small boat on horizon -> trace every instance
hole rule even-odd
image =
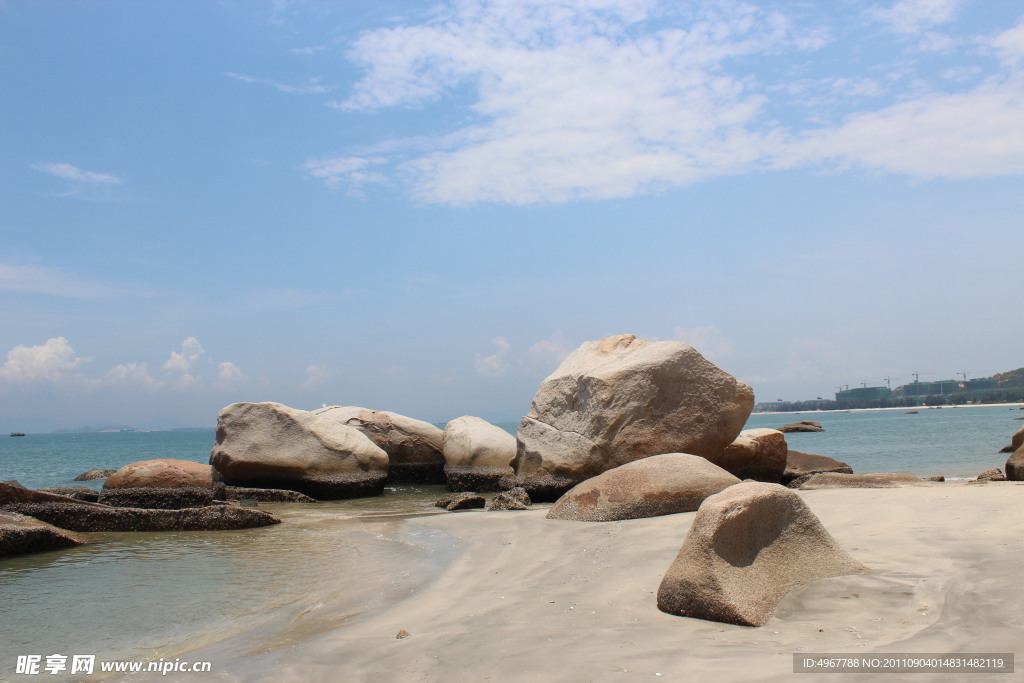
[[[22,437],[26,436],[26,434],[22,432],[11,432],[10,435],[12,437]]]

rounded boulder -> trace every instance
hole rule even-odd
[[[261,403],[236,403],[223,408],[219,413],[216,443],[212,451],[210,463],[224,483],[232,486],[294,490],[319,499],[336,499],[380,495],[388,474],[388,454],[371,441],[362,431],[330,418],[276,403]]]
[[[463,416],[448,422],[443,433],[444,469],[449,491],[493,491],[498,489],[501,477],[513,475],[512,464],[516,455],[516,438],[505,430],[477,417]]]
[[[697,510],[703,501],[740,481],[737,477],[702,457],[684,453],[673,453],[653,456],[619,466],[578,484],[566,493],[552,506],[547,515],[547,519],[556,519],[594,522],[644,518]]]

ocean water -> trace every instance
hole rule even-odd
[[[394,601],[416,589],[456,553],[455,539],[412,531],[402,521],[410,515],[436,514],[432,502],[444,493],[443,486],[389,488],[382,497],[314,504],[261,504],[262,508],[282,517],[284,524],[259,529],[213,532],[92,534],[93,543],[76,548],[0,560],[0,681],[12,678],[18,654],[97,654],[100,660],[172,658],[197,649],[226,669],[258,641],[261,654],[323,630],[335,628],[378,605]],[[834,413],[753,414],[746,427],[775,427],[805,418],[822,422],[825,432],[787,434],[791,448],[831,456],[849,463],[857,472],[889,471],[963,478],[1004,463],[1007,456],[997,452],[1023,423],[1024,410],[985,406],[935,410]],[[170,457],[207,462],[214,439],[213,429],[196,431],[29,435],[25,437],[0,437],[0,481],[15,479],[32,488],[72,485],[75,476],[91,468],[114,468],[143,459]],[[515,424],[501,425],[514,433]]]

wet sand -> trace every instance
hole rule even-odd
[[[473,511],[405,520],[409,534],[448,539],[459,550],[437,575],[411,592],[331,630],[314,629],[305,637],[273,645],[250,633],[250,648],[216,664],[215,679],[238,681],[440,681],[797,680],[841,680],[844,674],[792,674],[792,653],[961,653],[1012,652],[1024,642],[1024,590],[1018,576],[1024,561],[1024,484],[936,484],[921,488],[824,490],[800,492],[834,537],[856,558],[874,570],[873,574],[825,579],[797,589],[785,597],[766,626],[750,628],[666,615],[657,609],[654,594],[685,536],[695,513],[617,522],[591,523],[545,520],[545,509],[520,512]],[[963,680],[963,674],[914,674],[913,680]],[[857,680],[893,680],[893,674],[857,674]],[[1015,675],[989,674],[983,680],[1013,680]]]

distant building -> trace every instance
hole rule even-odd
[[[857,388],[842,390],[836,393],[835,401],[854,400],[852,401],[874,400],[884,398],[888,398],[892,395],[892,391],[886,387],[855,387]]]

